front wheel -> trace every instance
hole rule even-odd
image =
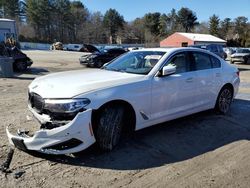
[[[122,131],[123,122],[124,114],[124,109],[122,106],[114,105],[107,105],[109,106],[103,108],[100,113],[97,124],[96,129],[96,136],[97,142],[100,148],[105,151],[109,151],[113,149],[118,143],[120,139]]]
[[[18,72],[22,72],[27,70],[28,67],[26,62],[22,61],[18,62],[15,62],[14,65],[14,70]]]
[[[228,87],[224,87],[220,92],[217,99],[215,109],[218,113],[226,115],[225,114],[229,111],[230,107],[233,97],[233,93],[232,89],[231,89]]]

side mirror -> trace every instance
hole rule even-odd
[[[175,73],[176,71],[176,67],[172,65],[166,65],[168,66],[164,66],[162,69],[161,74],[162,72],[161,76],[167,76]]]
[[[109,64],[109,63],[110,62],[106,63],[102,66],[105,67]]]

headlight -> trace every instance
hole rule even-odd
[[[96,54],[92,55],[89,57],[93,59],[95,58],[99,55],[94,55]]]
[[[90,100],[86,98],[84,99],[65,99],[61,100],[53,99],[47,99],[45,100],[45,104],[44,109],[52,112],[59,113],[71,113],[76,112],[82,109],[88,105],[89,103],[90,105]]]

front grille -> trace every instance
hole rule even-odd
[[[39,95],[35,93],[29,93],[29,102],[32,108],[36,110],[38,113],[42,113],[44,106],[45,103],[43,98]]]

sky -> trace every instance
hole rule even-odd
[[[199,22],[208,21],[210,16],[214,14],[218,16],[221,20],[227,17],[233,19],[239,16],[244,16],[248,18],[248,21],[250,21],[250,0],[82,0],[82,3],[88,8],[90,12],[94,12],[99,11],[104,14],[109,8],[115,9],[123,16],[126,21],[132,21],[138,17],[143,17],[147,13],[152,12],[169,13],[173,7],[178,10],[182,7],[186,7],[190,9],[195,12]]]

